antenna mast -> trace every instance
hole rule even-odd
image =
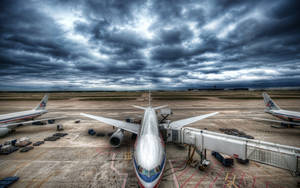
[[[149,98],[149,106],[151,106],[151,93],[149,89],[149,96],[148,94]]]

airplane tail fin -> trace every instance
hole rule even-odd
[[[262,95],[263,95],[265,106],[266,104],[266,110],[279,110],[280,108],[271,98],[268,94],[264,92]]]
[[[34,109],[35,110],[44,110],[46,107],[48,100],[48,94],[46,94],[41,101]]]

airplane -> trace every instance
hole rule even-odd
[[[264,102],[266,106],[265,112],[271,114],[276,117],[281,119],[284,121],[276,120],[261,118],[254,118],[252,119],[258,120],[267,121],[271,122],[280,123],[281,127],[285,127],[292,126],[300,126],[300,112],[284,110],[279,107],[271,98],[268,94],[264,92],[263,94]],[[281,128],[280,127],[274,126],[271,127],[279,128]]]
[[[6,135],[10,132],[14,130],[18,127],[24,125],[40,125],[44,122],[49,122],[47,123],[52,124],[56,121],[55,120],[64,118],[65,117],[51,118],[35,120],[34,119],[48,112],[46,109],[46,107],[48,99],[48,95],[46,94],[37,106],[31,110],[24,111],[6,114],[0,115],[0,137],[2,137]]]
[[[132,123],[125,122],[118,120],[83,113],[79,114],[85,116],[118,128],[116,132],[110,137],[110,144],[116,147],[120,146],[123,139],[124,134],[124,130],[132,133],[137,135],[136,141],[134,145],[133,157],[133,164],[135,173],[137,177],[139,186],[143,188],[149,188],[158,187],[166,164],[166,157],[165,144],[163,139],[160,133],[160,125],[157,116],[156,111],[167,107],[167,105],[164,106],[152,107],[150,103],[150,96],[149,99],[149,107],[144,107],[133,105],[133,107],[144,110],[144,115],[142,120],[141,125]],[[212,116],[217,114],[219,112],[215,112],[209,114],[198,116],[176,121],[171,122],[169,125],[170,127],[179,128],[184,126],[195,122]]]

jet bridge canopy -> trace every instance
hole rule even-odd
[[[277,144],[273,143],[250,139],[243,138],[209,131],[205,130],[201,130],[187,127],[179,129],[173,129],[165,127],[167,134],[167,141],[177,143],[183,144],[187,144],[195,146],[197,151],[201,151],[205,149],[211,150],[223,153],[238,158],[243,159],[247,159],[289,170],[295,173],[300,173],[300,148]]]

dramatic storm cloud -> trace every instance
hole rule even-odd
[[[139,0],[128,1],[110,0],[60,0],[43,1],[29,0],[2,0],[0,8],[0,90],[39,90],[116,89],[143,89],[202,88],[215,86],[220,87],[259,87],[300,86],[300,0],[250,1],[226,0],[205,0],[201,1],[177,0],[166,1],[156,0],[143,1]]]

